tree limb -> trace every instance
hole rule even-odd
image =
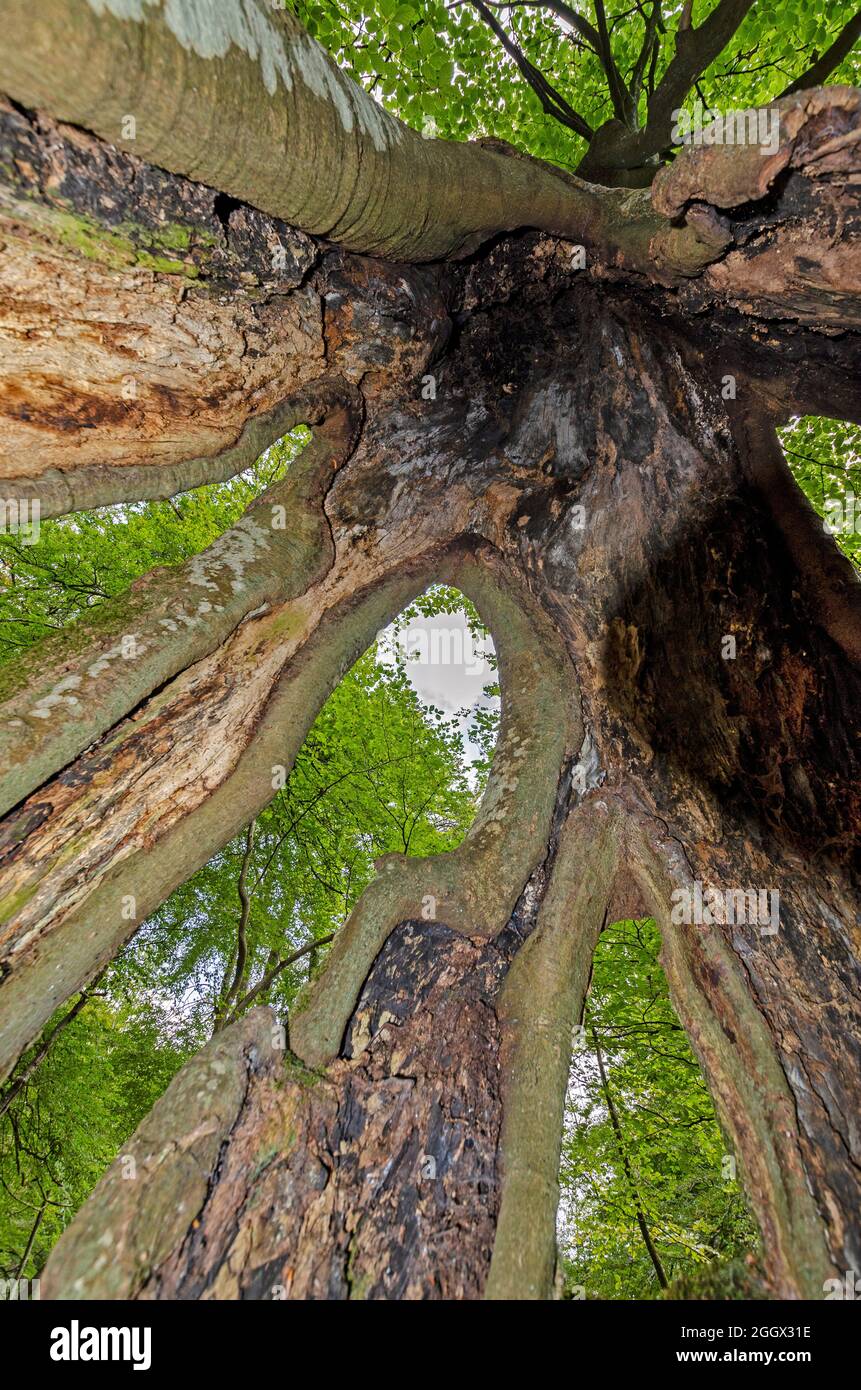
[[[695,81],[724,49],[756,0],[722,0],[698,28],[678,29],[676,36],[676,50],[649,103],[647,121],[639,142],[643,157],[659,153],[669,145],[673,122],[673,112],[680,107]]]
[[[256,819],[252,819],[247,828],[245,849],[242,858],[237,888],[241,908],[237,931],[237,937],[233,978],[227,989],[222,988],[222,996],[217,1005],[214,1031],[218,1031],[224,1026],[225,1014],[240,988],[245,972],[248,954],[247,945],[247,931],[251,902],[251,898],[247,889],[247,876],[254,845]]]
[[[510,37],[483,0],[467,0],[499,40],[505,50],[514,61],[525,80],[538,97],[545,112],[588,141],[592,135],[592,129],[588,124],[550,83]]]
[[[614,111],[618,119],[627,125],[631,125],[632,105],[630,95],[622,79],[615,61],[609,36],[603,0],[595,0],[595,9],[599,39],[599,55],[608,83],[608,87]]]
[[[332,932],[320,938],[312,940],[283,959],[279,959],[263,976],[259,982],[238,1001],[234,1005],[229,1016],[225,1018],[222,1028],[235,1021],[260,994],[265,992],[285,969],[299,959],[334,940],[336,933]]]

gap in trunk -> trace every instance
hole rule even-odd
[[[302,985],[323,964],[329,943],[374,873],[374,860],[387,853],[431,855],[457,846],[474,818],[487,778],[500,714],[494,646],[474,607],[458,590],[436,584],[399,615],[346,674],[318,715],[292,770],[259,817],[166,900],[94,983],[56,1012],[0,1092],[0,1278],[37,1277],[55,1242],[180,1067],[204,1045],[213,1032],[263,1002],[284,1019]],[[114,530],[99,514],[76,518],[81,548],[73,556],[79,574],[95,571]],[[147,562],[152,565],[166,504],[148,504],[136,510],[146,515]],[[47,608],[53,584],[62,587],[70,571],[58,571],[40,591]]]
[[[799,487],[823,520],[823,527],[857,568],[861,569],[861,425],[825,417],[805,416],[793,418],[777,432],[789,467]]]
[[[576,1031],[567,1093],[560,1173],[560,1200],[557,1227],[565,1297],[577,1299],[726,1298],[748,1297],[759,1233],[748,1209],[730,1144],[720,1129],[708,1087],[669,999],[667,979],[659,962],[660,932],[653,919],[620,921],[604,929],[597,944],[583,1019]]]
[[[0,664],[7,662],[44,637],[83,618],[107,600],[125,592],[131,584],[155,566],[177,566],[204,550],[230,528],[260,494],[285,475],[312,435],[306,426],[298,426],[272,445],[250,467],[223,482],[205,485],[160,501],[121,503],[44,520],[18,499],[0,498]]]

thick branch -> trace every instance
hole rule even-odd
[[[756,0],[721,0],[699,28],[679,29],[676,36],[676,50],[648,105],[647,123],[640,141],[642,157],[658,153],[669,146],[674,117],[673,112],[680,107],[695,81],[721,53],[743,21]]]
[[[314,235],[324,236],[350,249],[392,259],[424,261],[467,254],[496,233],[531,225],[594,246],[602,257],[651,274],[655,268],[649,244],[662,225],[644,205],[633,216],[614,191],[596,189],[528,159],[513,161],[481,145],[425,140],[386,112],[336,67],[289,13],[272,12],[259,0],[244,0],[256,15],[257,46],[248,52],[247,29],[231,28],[239,8],[227,6],[221,46],[198,34],[193,0],[147,6],[141,20],[118,18],[114,8],[69,0],[44,0],[36,30],[26,0],[11,0],[4,13],[4,48],[0,62],[0,86],[25,107],[45,109],[175,173],[188,174]],[[689,273],[692,264],[703,266],[713,253],[693,237],[676,239],[672,252]],[[174,119],[177,102],[188,89],[197,94],[179,122]],[[136,120],[134,141],[125,138],[124,120],[132,111]],[[221,144],[212,139],[213,128],[229,133]]]
[[[587,140],[591,138],[592,128],[570,105],[515,43],[482,0],[468,0],[496,36],[540,101],[544,112]]]
[[[811,608],[823,628],[856,666],[861,667],[861,582],[851,562],[824,529],[822,521],[796,483],[788,466],[772,420],[753,406],[739,402],[733,409],[734,430],[744,466],[751,481],[765,498],[796,565]]]
[[[289,599],[306,590],[331,561],[331,538],[321,509],[324,493],[354,442],[355,416],[341,403],[286,476],[252,504],[241,519],[205,551],[177,569],[157,569],[134,584],[128,593],[106,603],[93,618],[80,621],[72,630],[48,638],[30,653],[27,661],[6,677],[0,724],[0,747],[5,765],[0,806],[5,812],[102,734],[165,681],[215,649],[247,615],[269,603]],[[353,396],[342,383],[339,395],[352,404]]]
[[[560,836],[549,885],[539,912],[537,925],[514,961],[500,999],[498,1011],[503,1030],[504,1106],[501,1140],[502,1190],[497,1232],[485,1296],[491,1300],[550,1297],[556,1259],[555,1225],[558,1202],[558,1178],[565,1104],[574,1025],[581,1016],[594,949],[604,921],[620,856],[621,822],[617,807],[575,794]]]

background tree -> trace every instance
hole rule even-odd
[[[658,961],[661,935],[652,921],[622,921],[606,928],[598,941],[580,1045],[574,1049],[566,1107],[561,1170],[560,1242],[566,1286],[588,1298],[650,1298],[687,1277],[693,1280],[718,1264],[724,1289],[732,1289],[734,1260],[741,1266],[741,1288],[750,1288],[745,1259],[756,1250],[757,1236],[738,1184],[734,1159],[717,1124],[709,1092],[668,998],[666,979]]]

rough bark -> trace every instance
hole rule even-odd
[[[298,1150],[266,1178],[249,1177],[249,1148],[273,1123],[265,1086],[238,1119],[242,1158],[218,1168],[200,1218],[208,1256],[181,1222],[141,1285],[114,1268],[104,1276],[122,1293],[268,1297],[272,1288],[336,1296],[546,1295],[552,1275],[554,1187],[570,1028],[579,1015],[596,934],[618,896],[662,921],[670,988],[739,1157],[762,1232],[770,1289],[778,1296],[815,1295],[832,1267],[852,1267],[857,1239],[857,1138],[852,1117],[859,1086],[857,1008],[857,750],[848,733],[857,714],[859,673],[828,631],[829,617],[806,584],[764,497],[752,482],[709,354],[654,321],[633,298],[562,280],[552,248],[529,238],[498,250],[462,274],[459,304],[471,306],[453,351],[439,369],[438,398],[369,419],[359,448],[337,477],[326,502],[337,546],[388,549],[411,517],[414,554],[417,521],[476,552],[476,560],[424,571],[456,582],[499,611],[505,697],[508,723],[488,800],[459,858],[385,863],[341,936],[329,964],[289,1023],[292,1052],[324,1078],[309,1101],[289,1068],[280,1105],[300,1106]],[[450,1116],[463,1099],[461,1070],[440,1079],[437,1035],[423,1013],[427,940],[439,965],[456,948],[460,965],[446,976],[459,1010],[486,1009],[485,1041],[502,1062],[492,1088],[465,1041],[459,1054],[471,1075],[476,1154]],[[771,938],[754,925],[673,925],[671,892],[694,884],[780,890],[780,931]],[[520,737],[519,676],[537,727],[549,727],[541,701],[560,709],[557,670],[571,690],[569,731],[531,783],[513,785],[510,770]],[[369,1075],[395,1116],[391,1150],[403,1200],[383,1229],[366,1205],[354,1166],[381,1162],[376,1118],[366,1110]],[[107,1224],[99,1194],[56,1254],[48,1287],[68,1291],[89,1257],[80,1254]],[[419,1191],[423,1136],[433,1132],[449,1186],[442,1207]],[[487,1183],[461,1258],[449,1256],[467,1186]],[[297,1218],[283,1247],[262,1232],[263,1215],[284,1202]],[[547,643],[560,655],[524,670],[523,653]],[[531,618],[522,629],[504,607],[506,591]],[[162,1123],[165,1140],[186,1123],[167,1106]],[[496,953],[525,940],[509,974]],[[739,383],[746,410],[755,419],[760,399]],[[722,659],[721,639],[736,634],[737,659]],[[501,786],[513,798],[508,818],[497,799]],[[484,863],[484,825],[497,830]],[[439,1104],[449,1127],[433,1128]],[[515,834],[529,831],[519,858]]]
[[[6,818],[0,829],[0,1060],[7,1070],[57,1006],[88,983],[150,912],[267,804],[273,766],[289,767],[322,701],[376,632],[432,580],[454,583],[476,601],[499,642],[504,703],[502,733],[486,798],[462,847],[435,860],[387,859],[289,1022],[289,1054],[265,1009],[231,1024],[180,1074],[131,1142],[135,1179],[116,1164],[57,1248],[43,1287],[53,1297],[545,1297],[552,1283],[559,1136],[571,1027],[580,1018],[596,935],[614,911],[657,916],[671,992],[739,1158],[763,1236],[768,1287],[777,1296],[817,1295],[830,1271],[859,1267],[861,1024],[858,1015],[859,587],[775,457],[774,425],[799,408],[857,412],[858,318],[858,94],[841,88],[786,98],[780,151],[686,150],[648,195],[607,193],[500,151],[423,142],[364,103],[287,19],[231,3],[204,44],[187,5],[45,1],[36,20],[15,0],[0,76],[12,98],[113,140],[129,108],[139,120],[134,156],[11,105],[1,115],[14,166],[7,197],[11,330],[23,340],[7,383],[8,479],[55,512],[227,476],[289,420],[315,424],[314,440],[286,480],[185,571],[157,573],[33,661],[5,690]],[[673,894],[696,886],[780,891],[779,932],[764,937],[758,923],[674,923]],[[143,429],[105,407],[129,359],[154,398],[167,353],[182,359],[184,398]],[[87,373],[67,419],[51,405],[51,356],[88,342]],[[210,337],[238,344],[254,324],[260,336],[223,366],[226,398],[202,409]],[[54,341],[82,255],[98,325],[74,320],[63,350]],[[62,44],[94,55],[74,88],[64,67],[48,92],[43,61]],[[419,269],[333,250],[307,237],[325,231],[350,248],[412,258],[472,255]],[[175,265],[154,264],[160,226],[147,190],[185,233]],[[292,284],[269,282],[260,248],[277,240],[295,249]],[[109,667],[118,639],[137,633],[145,650],[118,682]],[[229,150],[207,139],[215,105],[236,130]],[[130,231],[110,198],[127,184],[140,213]],[[111,318],[141,316],[142,334],[118,346]],[[81,398],[96,395],[97,441],[83,434]],[[44,341],[23,291],[45,288]],[[593,248],[589,272],[571,269],[572,238]],[[197,91],[182,121],[165,122],[179,91]],[[286,533],[263,523],[274,500],[288,508]],[[475,249],[492,234],[529,224],[557,234],[521,233]],[[196,576],[214,611],[193,607]],[[284,161],[256,157],[281,137]],[[215,188],[260,208],[223,206]],[[87,235],[70,247],[65,216]],[[26,18],[34,42],[13,45]]]

